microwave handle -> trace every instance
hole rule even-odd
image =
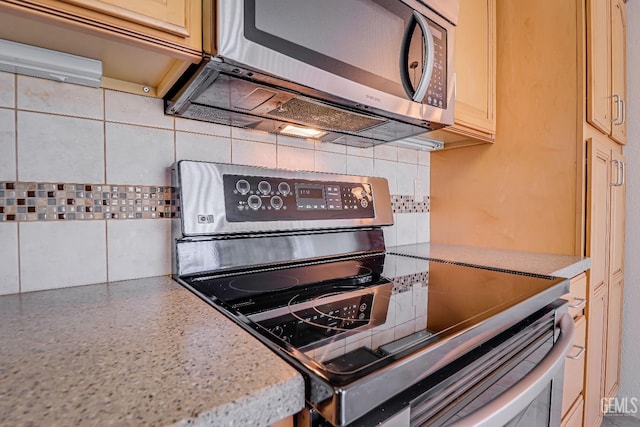
[[[552,381],[559,375],[563,375],[563,366],[565,357],[572,346],[575,327],[573,318],[565,312],[560,319],[560,336],[550,351],[538,365],[521,380],[490,403],[451,424],[451,427],[473,426],[478,427],[488,427],[506,424],[516,416]]]
[[[432,35],[426,18],[417,11],[413,11],[412,16],[407,25],[403,39],[401,51],[400,64],[400,74],[403,86],[408,96],[415,102],[422,102],[427,92],[431,79],[434,63],[435,48]],[[411,40],[412,31],[416,24],[420,27],[423,36],[424,54],[423,72],[420,80],[415,90],[413,88],[411,84],[408,65],[408,58]]]

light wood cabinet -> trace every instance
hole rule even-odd
[[[455,58],[456,76],[455,125],[429,134],[429,138],[445,141],[447,149],[493,141],[496,130],[495,106],[496,90],[496,0],[461,0],[458,24],[456,28]]]
[[[595,127],[619,143],[626,144],[626,12],[624,0],[587,0],[587,120]]]
[[[581,397],[568,412],[567,416],[562,419],[561,426],[564,427],[582,427],[583,425],[582,420],[583,422],[582,412],[583,414],[583,407],[584,403],[582,397]]]
[[[585,403],[585,425],[590,426],[599,424],[602,416],[599,405],[603,397],[614,397],[618,390],[620,373],[620,351],[624,273],[625,160],[619,145],[604,136],[597,135],[588,140],[588,204],[587,255],[592,258],[591,278],[588,299],[596,301],[588,306],[587,315],[588,327],[587,340],[588,352],[586,374]]]
[[[586,344],[589,350],[586,355],[584,409],[584,426],[587,427],[599,426],[602,420],[601,406],[601,402],[603,383],[604,354],[606,326],[607,306],[607,294],[606,289],[600,287],[600,290],[589,298],[588,310],[587,340]]]
[[[200,61],[202,54],[202,3],[196,0],[166,0],[161,2],[145,0],[130,1],[120,0],[12,0],[0,2],[0,38],[99,60],[103,61],[103,77],[102,86],[152,96],[163,96],[189,66]]]

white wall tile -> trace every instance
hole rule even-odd
[[[413,244],[417,243],[417,214],[413,213],[400,213],[396,215],[397,224],[397,231],[396,244],[399,245]]]
[[[17,108],[27,110],[68,115],[102,120],[104,116],[103,109],[103,89],[93,88],[26,76],[18,76],[17,83]]]
[[[411,164],[398,164],[397,169],[397,194],[414,196],[415,180],[417,177],[417,165]]]
[[[315,153],[315,170],[319,172],[346,174],[347,173],[346,158],[347,156],[344,154],[333,153],[329,152],[317,151]]]
[[[419,202],[424,197],[430,195],[430,166],[424,166],[418,165],[418,171],[417,178],[421,180],[422,184],[422,191],[416,192],[415,197],[417,197]]]
[[[286,146],[302,148],[313,150],[315,149],[315,144],[313,140],[304,139],[281,135],[277,135],[277,144],[280,146]]]
[[[195,160],[230,163],[231,161],[231,139],[227,137],[200,134],[183,132],[176,132],[176,161],[181,160]]]
[[[105,90],[105,120],[110,121],[170,129],[174,129],[174,121],[173,117],[164,115],[164,104],[162,99],[158,99],[109,90]]]
[[[15,110],[4,109],[0,108],[0,180],[4,180],[11,181],[16,179],[16,144],[15,121]]]
[[[397,230],[396,221],[395,219],[396,215],[394,215],[394,225],[390,226],[386,226],[382,228],[383,230],[385,245],[387,247],[393,246],[397,245],[396,240],[397,242]]]
[[[18,235],[17,231],[18,223],[0,223],[0,295],[16,293],[19,292],[18,253]]]
[[[398,147],[398,161],[405,163],[418,164],[418,150],[400,147]]]
[[[105,282],[107,278],[106,260],[105,221],[58,221],[56,222],[28,222],[20,224],[20,262],[21,288],[22,292],[65,287]]]
[[[336,144],[328,142],[315,141],[315,149],[320,151],[324,151],[342,154],[347,154],[347,146],[342,144]]]
[[[374,176],[386,178],[388,181],[390,194],[398,194],[397,177],[397,169],[398,163],[386,160],[374,159]]]
[[[373,147],[368,147],[364,148],[351,146],[347,146],[347,154],[350,155],[364,157],[373,157],[373,153],[374,153]]]
[[[395,162],[398,158],[398,148],[387,144],[381,144],[373,147],[374,155],[375,158],[378,159],[390,160]]]
[[[261,142],[272,143],[276,144],[276,136],[275,134],[262,131],[258,131],[250,129],[231,127],[231,134],[233,139],[247,140]]]
[[[171,220],[149,219],[147,220],[112,220],[107,223],[108,260],[109,281],[115,281],[171,274]]]
[[[235,164],[248,165],[275,168],[277,163],[276,155],[276,145],[272,144],[243,140],[234,140],[232,142],[232,163]]]
[[[352,156],[347,156],[347,174],[355,175],[368,176],[372,176],[374,173],[374,161],[372,158]]]
[[[429,151],[425,151],[419,150],[418,153],[418,163],[421,165],[430,166],[430,153]]]
[[[300,148],[279,145],[277,148],[277,167],[283,169],[297,170],[310,171],[314,171],[314,151]]]
[[[0,107],[15,108],[15,74],[11,73],[1,72],[0,70]]]
[[[425,243],[430,241],[430,213],[416,213],[417,229],[417,243]]]
[[[104,183],[104,146],[103,125],[101,121],[18,111],[18,179],[25,181],[61,182],[80,183]]]
[[[170,185],[170,167],[174,161],[174,132],[169,130],[151,128],[113,123],[106,123],[106,149],[107,183],[116,184],[165,185]]]
[[[186,119],[177,117],[175,119],[175,128],[177,131],[181,131],[204,134],[211,135],[215,135],[230,138],[231,136],[231,126],[223,125],[212,123],[204,122],[197,120]]]

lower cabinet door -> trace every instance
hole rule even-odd
[[[563,400],[562,409],[563,419],[578,399],[582,394],[584,383],[584,368],[586,348],[585,346],[586,330],[586,319],[582,316],[575,320],[575,332],[573,346],[566,357],[565,366],[565,371],[563,385]]]

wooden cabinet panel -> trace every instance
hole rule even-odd
[[[496,0],[461,0],[458,23],[456,30],[455,54],[456,62],[456,87],[455,124],[448,128],[430,133],[429,138],[445,141],[447,147],[457,147],[492,141],[496,130],[495,108],[496,90]]]
[[[611,99],[610,95],[611,87],[611,69],[610,65],[611,51],[610,22],[611,6],[611,0],[587,0],[587,68],[588,72],[587,93],[588,106],[587,111],[587,120],[594,126],[604,133],[609,134],[611,130]]]
[[[569,353],[565,362],[565,370],[563,388],[563,394],[562,413],[564,418],[575,402],[582,396],[584,379],[584,372],[586,349],[586,321],[584,315],[575,320],[575,332],[573,346]]]
[[[569,303],[568,313],[575,319],[576,319],[583,315],[587,299],[587,282],[586,273],[583,273],[571,279],[570,284],[570,292],[563,296]]]
[[[591,139],[587,142],[588,154],[588,169],[587,222],[590,226],[587,231],[587,256],[591,257],[590,294],[605,286],[608,281],[608,262],[609,232],[610,202],[609,195],[611,179],[611,151],[609,147],[595,139]]]
[[[602,419],[601,409],[601,401],[603,385],[603,377],[605,337],[606,330],[607,302],[607,293],[605,288],[601,288],[599,292],[589,298],[587,316],[587,340],[586,345],[589,350],[587,353],[585,375],[586,375],[584,401],[585,401],[584,414],[584,425],[587,427],[599,426]]]
[[[626,143],[626,12],[624,0],[587,0],[587,121],[603,133],[608,135],[617,142],[622,144]]]
[[[99,60],[103,63],[103,87],[152,96],[162,97],[191,64],[200,62],[202,55],[202,3],[195,0],[134,1],[116,0],[91,1],[86,0],[11,0],[0,3],[0,38]]]
[[[611,134],[612,139],[622,144],[626,143],[626,76],[626,10],[623,0],[611,0],[611,64],[612,69],[611,74],[611,93],[614,101],[612,104],[613,112]]]
[[[618,275],[610,282],[607,324],[605,370],[604,391],[606,397],[615,397],[619,387],[622,326],[623,298],[624,275]]]
[[[563,418],[561,424],[562,427],[582,427],[583,415],[583,409],[584,403],[582,397],[580,398],[567,413],[566,417]]]

